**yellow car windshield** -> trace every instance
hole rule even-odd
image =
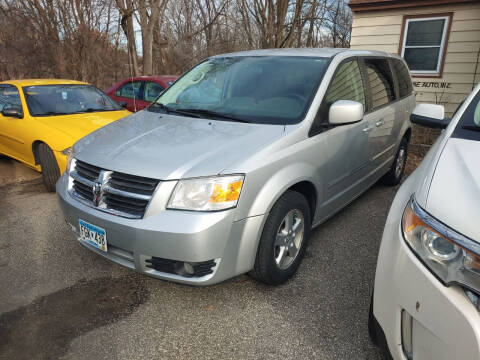
[[[105,111],[113,111],[122,110],[122,108],[100,90],[93,86],[89,85],[36,85],[34,86],[23,87],[25,98],[29,111],[32,116],[44,116],[65,115],[81,113]]]

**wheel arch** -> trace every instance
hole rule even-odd
[[[316,207],[320,200],[322,184],[317,180],[315,168],[311,165],[306,163],[296,163],[276,170],[276,172],[269,176],[267,181],[265,181],[263,175],[261,179],[258,177],[252,181],[258,185],[249,190],[249,199],[247,199],[248,208],[241,209],[238,215],[239,219],[247,217],[262,215],[268,215],[276,202],[286,191],[290,190],[298,192],[307,198],[311,212],[312,224],[316,213]]]
[[[410,142],[412,133],[412,128],[410,127],[408,127],[404,133],[403,137],[402,138],[406,137],[408,142]]]
[[[289,187],[284,193],[287,191],[294,191],[299,193],[303,195],[306,199],[309,205],[310,213],[310,217],[312,224],[315,217],[316,207],[318,199],[318,193],[316,188],[313,182],[307,180],[303,180]]]
[[[38,153],[39,145],[43,143],[46,144],[44,141],[40,140],[35,140],[32,144],[32,151],[34,159],[34,165],[39,165],[39,158]],[[47,145],[48,147],[48,144]]]

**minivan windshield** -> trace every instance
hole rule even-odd
[[[32,116],[46,116],[65,115],[94,112],[123,110],[122,108],[100,90],[93,86],[89,85],[66,84],[64,85],[39,85],[23,87],[25,98],[29,111]]]
[[[454,132],[453,136],[455,137],[473,140],[480,140],[480,91],[478,91],[476,95],[467,108],[463,114]]]
[[[321,81],[328,62],[328,58],[289,56],[234,56],[213,58],[207,60],[197,65],[178,80],[170,87],[149,107],[148,111],[163,111],[184,116],[203,117],[231,121],[236,121],[269,124],[293,124],[302,120]]]

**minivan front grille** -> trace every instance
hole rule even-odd
[[[132,175],[106,170],[96,166],[88,164],[82,161],[75,159],[72,163],[72,167],[70,174],[72,181],[71,191],[72,195],[85,204],[116,215],[134,219],[142,218],[158,184],[159,180]]]
[[[78,174],[83,177],[90,180],[90,181],[94,181],[98,178],[99,174],[102,169],[98,167],[97,167],[78,160],[76,162],[75,169]]]

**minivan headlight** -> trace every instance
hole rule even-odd
[[[412,197],[403,214],[402,224],[403,236],[407,243],[416,255],[444,285],[449,286],[453,284],[459,284],[480,294],[480,244],[460,234],[439,221],[433,217],[420,207]]]
[[[199,178],[179,180],[172,194],[166,208],[173,209],[201,211],[215,211],[228,209],[236,207],[240,194],[243,185],[244,175],[230,175],[226,176],[220,176],[204,178]]]

